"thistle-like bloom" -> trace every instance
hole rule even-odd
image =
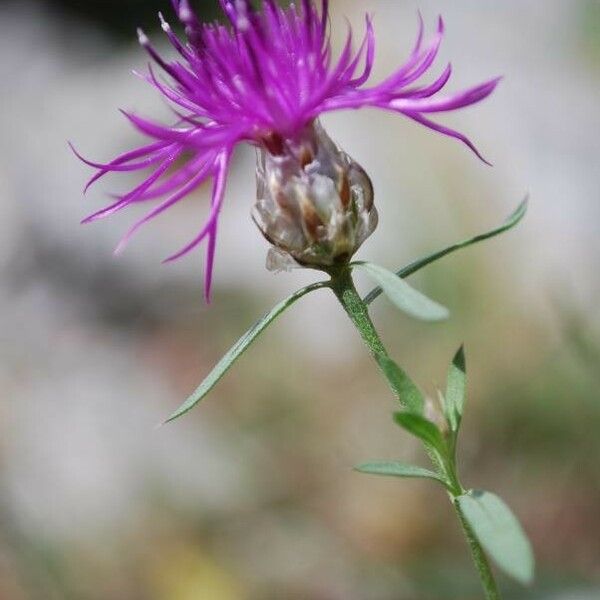
[[[151,142],[103,164],[84,161],[98,170],[85,189],[109,172],[150,171],[140,184],[109,206],[85,219],[92,222],[131,205],[161,200],[129,230],[117,250],[121,249],[139,228],[187,196],[208,179],[214,181],[210,211],[198,235],[166,261],[172,261],[188,253],[206,239],[208,244],[204,291],[209,298],[219,218],[231,156],[236,145],[245,141],[259,148],[259,196],[253,215],[266,238],[301,264],[319,265],[318,254],[324,253],[323,265],[349,258],[376,226],[369,177],[330,141],[317,122],[318,116],[336,110],[375,107],[401,114],[433,130],[461,141],[482,158],[472,143],[463,134],[430,120],[428,115],[463,108],[485,99],[496,87],[498,78],[451,95],[439,95],[451,76],[450,64],[432,83],[419,83],[436,59],[445,28],[440,17],[435,36],[426,44],[421,18],[416,43],[407,61],[383,81],[369,85],[375,52],[375,36],[370,16],[366,16],[366,33],[358,49],[354,49],[351,29],[338,57],[334,58],[330,41],[327,0],[318,8],[309,0],[282,9],[275,0],[263,0],[260,12],[247,0],[220,0],[229,24],[201,23],[186,0],[171,0],[176,13],[185,28],[186,42],[181,41],[160,14],[162,28],[179,56],[176,60],[163,59],[140,30],[139,41],[167,77],[160,80],[151,65],[145,79],[167,99],[177,115],[175,124],[169,127],[124,111],[126,118]],[[289,171],[290,157],[295,162],[294,181],[273,182],[272,175]],[[295,229],[285,230],[285,220],[304,219]],[[311,189],[310,181],[317,181],[320,190]],[[326,187],[332,194],[322,196]],[[296,217],[289,204],[296,206]]]

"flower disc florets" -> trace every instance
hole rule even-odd
[[[427,114],[454,110],[479,102],[493,91],[499,79],[494,79],[456,94],[439,96],[451,73],[450,64],[430,83],[418,84],[434,63],[443,35],[443,22],[439,19],[437,34],[425,45],[422,20],[414,48],[407,61],[386,79],[374,85],[368,84],[374,62],[375,36],[370,16],[366,18],[366,33],[359,48],[354,50],[351,30],[338,56],[334,59],[328,29],[328,1],[322,0],[319,8],[310,0],[302,0],[283,9],[275,0],[264,0],[259,11],[247,0],[219,0],[229,24],[201,23],[187,0],[171,0],[177,16],[185,28],[187,41],[181,41],[161,15],[162,28],[179,56],[176,60],[164,60],[141,31],[139,41],[167,77],[162,80],[150,67],[145,79],[167,99],[176,113],[176,124],[167,126],[124,112],[130,123],[151,140],[148,144],[119,156],[106,165],[85,161],[98,170],[87,186],[110,172],[150,171],[138,186],[117,198],[113,204],[87,218],[88,223],[129,206],[163,199],[146,216],[132,227],[121,243],[119,250],[141,226],[187,196],[209,179],[213,180],[212,202],[208,216],[195,238],[167,260],[179,259],[206,239],[208,243],[205,281],[206,295],[210,292],[218,224],[232,152],[238,143],[247,142],[276,157],[284,144],[293,144],[320,115],[332,111],[369,106],[399,113],[431,129],[464,142],[479,156],[473,144],[462,134],[429,120]],[[359,228],[341,244],[356,249],[364,232]]]

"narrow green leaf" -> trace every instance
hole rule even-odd
[[[529,197],[527,196],[517,208],[506,220],[501,226],[488,231],[469,239],[454,244],[418,260],[399,270],[396,275],[401,278],[406,278],[430,264],[452,253],[478,243],[492,238],[502,234],[512,229],[523,219],[527,212],[528,207]],[[364,302],[369,305],[384,292],[381,285],[375,288],[365,297]]]
[[[308,286],[296,292],[277,305],[250,328],[223,357],[199,386],[180,407],[167,419],[166,423],[173,421],[188,412],[208,394],[233,364],[266,328],[280,315],[297,301],[309,293],[327,286],[324,282]]]
[[[489,492],[472,490],[457,498],[458,505],[469,525],[485,550],[500,568],[508,575],[525,585],[531,584],[534,577],[535,563],[531,545],[519,522],[510,509],[498,496]]]
[[[379,461],[360,464],[354,469],[362,473],[377,475],[405,478],[422,478],[434,480],[446,485],[446,482],[442,476],[430,470],[416,466],[393,461],[383,462],[385,461]]]
[[[410,412],[420,414],[423,412],[424,400],[422,393],[406,373],[401,369],[397,363],[388,357],[383,355],[378,355],[377,361],[384,373],[394,393],[401,404]]]
[[[391,271],[372,263],[358,262],[351,265],[355,268],[359,268],[363,270],[380,285],[383,291],[393,304],[402,311],[418,319],[429,321],[439,321],[448,318],[449,312],[446,308],[435,302],[413,288]]]
[[[436,425],[424,417],[415,413],[403,412],[396,412],[394,415],[394,421],[408,432],[422,440],[426,444],[434,449],[444,456],[447,452],[446,444],[442,434]]]
[[[459,428],[463,413],[466,394],[466,364],[464,350],[462,345],[457,352],[449,369],[447,380],[447,386],[444,404],[447,419],[452,431],[457,432]]]

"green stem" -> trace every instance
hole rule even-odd
[[[486,600],[500,600],[501,598],[499,590],[495,581],[491,567],[487,558],[480,544],[467,521],[456,499],[453,499],[453,504],[464,532],[471,551],[472,557],[479,574],[484,591]]]
[[[348,315],[357,329],[371,354],[375,359],[385,378],[386,374],[380,365],[380,357],[390,357],[370,317],[367,306],[356,290],[349,267],[345,266],[330,272],[331,278],[330,286]],[[484,552],[466,520],[455,498],[464,492],[457,476],[453,458],[451,465],[445,465],[444,461],[429,452],[431,459],[438,468],[443,470],[449,481],[449,489],[451,498],[469,545],[473,559],[478,571],[485,594],[486,600],[500,600],[500,595],[490,565]]]
[[[378,357],[383,356],[388,358],[388,354],[371,319],[366,305],[361,298],[354,285],[350,268],[345,266],[338,271],[332,273],[331,287],[348,315],[356,327],[369,350],[371,354],[379,364]]]

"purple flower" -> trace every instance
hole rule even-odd
[[[185,28],[187,43],[181,42],[160,14],[162,27],[179,56],[176,60],[166,61],[157,52],[143,32],[139,32],[140,43],[168,77],[160,80],[151,65],[145,79],[168,99],[176,114],[176,123],[169,127],[124,111],[132,125],[151,140],[149,144],[123,154],[105,165],[81,159],[98,170],[85,189],[109,172],[151,171],[139,185],[84,221],[91,222],[114,213],[130,205],[162,199],[143,219],[134,224],[117,247],[119,252],[139,228],[181,200],[209,179],[213,180],[212,201],[208,217],[197,236],[165,261],[172,261],[186,254],[206,239],[208,243],[205,283],[206,298],[210,295],[219,213],[222,206],[231,155],[237,143],[248,142],[276,157],[322,114],[336,110],[375,107],[399,113],[435,131],[462,141],[483,160],[473,144],[463,134],[430,120],[429,114],[455,110],[481,101],[493,91],[498,82],[497,78],[452,95],[439,95],[451,75],[450,65],[431,83],[419,84],[436,58],[444,32],[443,20],[439,19],[436,33],[426,45],[421,17],[416,43],[407,61],[383,81],[369,85],[375,52],[375,37],[371,17],[366,16],[366,32],[358,50],[354,50],[351,29],[338,58],[333,58],[328,25],[328,0],[323,0],[320,10],[309,0],[282,9],[274,0],[264,0],[261,12],[254,9],[248,0],[220,0],[230,25],[201,23],[186,0],[171,0],[178,17]]]

